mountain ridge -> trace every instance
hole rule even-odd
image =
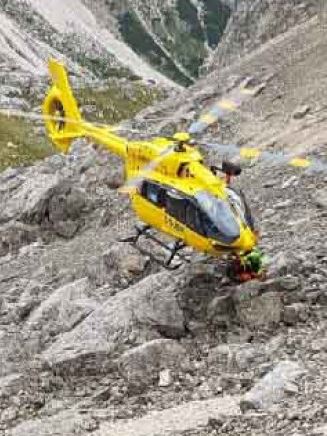
[[[197,78],[199,70],[208,54],[218,43],[230,16],[231,10],[227,3],[220,0],[212,1],[175,0],[167,3],[161,0],[149,1],[127,0],[119,3],[109,0],[73,0],[69,2],[62,0],[0,0],[0,20],[9,24],[2,26],[0,37],[3,42],[0,55],[3,61],[33,74],[45,72],[44,64],[47,57],[54,55],[65,60],[77,75],[80,67],[84,74],[103,78],[109,75],[133,74],[147,79],[153,79],[166,86],[189,85]],[[43,46],[37,53],[34,48]],[[31,53],[27,58],[22,53]]]

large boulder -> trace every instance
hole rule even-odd
[[[38,234],[37,229],[33,226],[28,225],[20,222],[13,221],[0,226],[0,256],[5,256],[9,253],[16,253],[22,246],[27,245],[37,240]]]
[[[116,286],[117,288],[126,287],[131,284],[137,279],[139,280],[145,272],[149,263],[149,258],[143,255],[134,247],[130,244],[126,243],[115,243],[109,250],[99,257],[92,258],[86,268],[87,274],[92,283],[98,286],[103,286],[104,284],[109,282],[112,286]]]
[[[287,395],[288,385],[294,383],[298,377],[302,375],[305,371],[303,367],[299,362],[287,361],[280,361],[274,369],[263,377],[249,392],[245,394],[240,403],[241,410],[244,411],[251,409],[268,409],[275,403],[279,402]]]
[[[180,307],[176,293],[176,280],[169,273],[165,272],[148,277],[111,298],[101,307],[96,310],[75,328],[70,332],[64,334],[51,346],[43,354],[43,360],[49,365],[58,369],[66,368],[73,372],[90,370],[96,373],[113,364],[113,357],[122,353],[131,347],[161,337],[177,338],[185,335],[185,321],[183,312]]]
[[[119,359],[119,369],[123,376],[128,382],[132,386],[139,389],[145,388],[152,385],[159,377],[160,371],[167,369],[173,369],[177,367],[179,363],[185,356],[185,350],[177,341],[169,339],[157,339],[141,345],[125,352]]]
[[[2,208],[0,212],[0,222],[5,223],[13,219],[29,224],[36,224],[53,230],[61,236],[70,238],[75,234],[78,228],[78,222],[85,207],[87,202],[85,193],[74,185],[72,180],[65,179],[57,173],[55,174],[43,173],[35,169],[24,176],[16,176],[7,180],[8,188],[3,190],[0,194],[2,204]]]
[[[97,303],[93,300],[89,298],[88,292],[90,285],[87,279],[82,279],[60,288],[53,292],[50,297],[41,303],[36,310],[34,310],[25,325],[23,330],[32,332],[36,331],[42,336],[42,342],[46,341],[62,333],[69,331],[93,312],[97,307]]]
[[[30,221],[39,220],[40,216],[40,212],[44,209],[45,203],[53,193],[54,189],[58,187],[60,183],[59,175],[43,174],[36,173],[27,177],[15,178],[18,184],[12,189],[8,189],[2,197],[2,209],[0,213],[0,222],[6,222],[12,219],[23,219]],[[11,180],[8,181],[12,184]]]
[[[248,293],[245,291],[239,291],[234,297],[236,311],[240,324],[250,329],[256,329],[262,327],[268,327],[277,325],[282,320],[282,307],[283,309],[281,294],[277,292],[270,291],[259,295]]]
[[[51,292],[51,287],[42,284],[37,281],[33,280],[26,281],[28,282],[22,281],[20,286],[23,291],[15,305],[14,310],[15,318],[17,322],[22,321],[27,319],[30,314],[42,301],[46,299]]]

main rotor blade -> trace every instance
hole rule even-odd
[[[254,147],[239,147],[233,144],[216,144],[208,143],[210,144],[200,143],[201,146],[207,147],[211,150],[218,150],[222,155],[237,156],[241,158],[251,160],[256,159],[269,162],[273,164],[285,165],[309,170],[315,172],[327,172],[327,163],[318,159],[312,158],[306,158],[283,153],[284,152],[271,152]]]
[[[88,121],[84,120],[79,121],[79,120],[67,118],[68,117],[55,116],[39,114],[40,113],[29,111],[31,112],[27,112],[13,109],[6,110],[0,110],[0,114],[9,118],[13,117],[25,119],[33,121],[46,121],[46,120],[58,122],[64,122],[72,124],[82,125],[83,124],[88,123]],[[110,130],[120,130],[120,125],[112,126],[104,123],[98,122],[89,122],[96,126],[110,128]]]
[[[189,133],[192,135],[204,132],[208,127],[232,112],[234,112],[246,101],[260,93],[264,88],[266,84],[261,84],[257,86],[251,87],[250,84],[252,80],[251,78],[246,78],[239,87],[233,90],[223,98],[218,101],[212,106],[210,110],[201,115],[198,121],[194,122],[189,129]]]
[[[161,163],[163,159],[175,150],[175,146],[169,146],[156,158],[154,159],[146,165],[139,171],[138,175],[128,180],[118,191],[121,193],[125,193],[129,194],[133,192],[139,188],[142,182],[146,176],[156,169],[157,166]]]

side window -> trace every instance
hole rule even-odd
[[[166,192],[165,188],[156,183],[148,181],[144,181],[142,185],[141,191],[141,195],[148,200],[154,204],[159,206],[160,207],[164,207],[165,205],[166,196]]]
[[[205,235],[205,233],[203,223],[203,219],[202,214],[198,207],[193,203],[189,202],[187,206],[186,213],[186,224],[190,229],[199,234],[204,235]]]
[[[175,218],[179,221],[185,223],[186,219],[186,209],[188,201],[188,200],[180,196],[179,194],[172,191],[168,191],[167,193],[166,200],[166,210],[168,214]]]

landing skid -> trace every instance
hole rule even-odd
[[[184,243],[180,241],[176,241],[172,244],[168,244],[159,239],[155,234],[153,234],[151,226],[143,225],[145,226],[135,226],[136,230],[135,234],[119,240],[122,242],[126,242],[130,243],[134,246],[144,255],[148,256],[149,258],[165,268],[169,270],[176,270],[185,262],[190,264],[190,260],[184,255],[179,252],[186,247]],[[161,259],[155,255],[150,251],[144,248],[138,244],[139,240],[142,236],[143,237],[154,242],[161,247],[168,251],[168,256],[165,261]],[[177,256],[179,262],[173,263]]]

